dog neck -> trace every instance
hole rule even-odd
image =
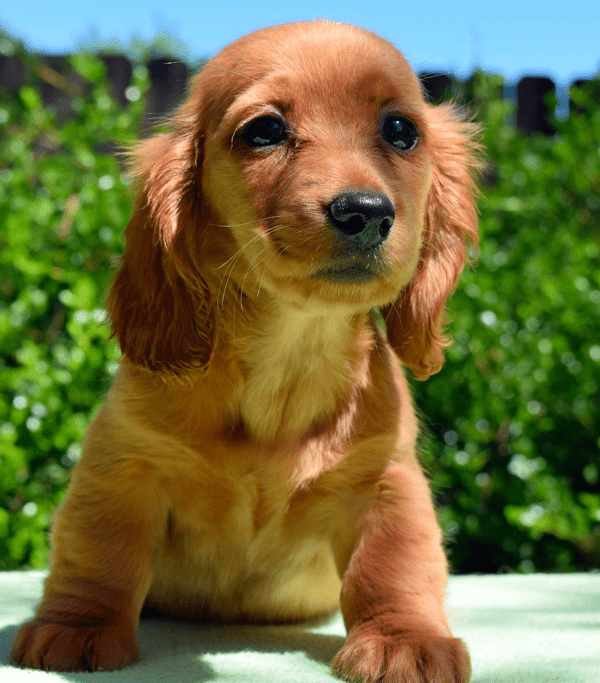
[[[225,344],[237,358],[244,378],[239,401],[240,417],[253,439],[268,441],[284,436],[302,435],[333,417],[348,399],[351,389],[366,384],[370,351],[373,347],[375,334],[368,313],[357,314],[342,310],[314,310],[285,303],[263,290],[259,297],[236,302],[233,306],[224,305],[229,310],[223,332],[217,335],[219,342]]]

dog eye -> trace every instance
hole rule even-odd
[[[382,127],[382,136],[386,141],[397,149],[403,151],[409,151],[416,147],[419,140],[419,133],[416,126],[413,121],[405,117],[397,115],[390,115],[384,119]]]
[[[255,147],[264,147],[279,144],[288,136],[284,122],[277,118],[272,116],[263,116],[247,122],[242,131],[242,139],[249,145]]]

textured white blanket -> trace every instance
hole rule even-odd
[[[41,593],[44,572],[0,573],[0,683],[55,683],[59,681],[98,683],[198,683],[209,681],[220,683],[334,683],[327,666],[343,642],[344,628],[340,615],[325,624],[295,626],[201,626],[158,619],[142,620],[138,634],[141,651],[140,662],[118,672],[62,674],[17,669],[9,666],[10,647],[18,624],[31,617]],[[462,576],[450,578],[447,604],[454,633],[467,642],[473,661],[473,683],[600,683],[600,573],[589,574],[551,575]]]

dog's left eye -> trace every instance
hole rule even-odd
[[[390,144],[400,151],[409,151],[416,147],[419,140],[419,132],[414,122],[404,116],[394,115],[388,115],[383,122],[381,132],[383,138]]]
[[[279,144],[288,136],[284,122],[273,116],[262,116],[248,122],[244,127],[242,131],[242,139],[251,146],[256,147],[264,147]]]

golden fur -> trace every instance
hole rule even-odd
[[[420,84],[402,55],[381,37],[351,26],[317,21],[264,29],[239,40],[214,57],[194,80],[189,97],[172,119],[170,131],[139,143],[132,156],[139,198],[126,232],[126,251],[108,299],[112,323],[124,357],[104,406],[86,432],[82,456],[53,524],[51,570],[37,615],[17,635],[12,660],[21,666],[60,670],[117,669],[138,658],[135,631],[143,604],[170,615],[201,619],[271,621],[303,619],[335,610],[340,603],[349,637],[332,664],[334,674],[351,681],[465,683],[471,672],[465,644],[452,637],[444,611],[446,562],[429,490],[414,453],[418,427],[401,361],[423,380],[442,366],[444,305],[467,259],[466,244],[478,242],[473,195],[473,130],[447,106],[434,107],[424,101]],[[381,244],[360,245],[333,229],[327,206],[349,190],[387,198],[394,210],[393,227]],[[381,119],[391,110],[413,121],[420,135],[415,149],[400,152],[382,139]],[[263,116],[286,120],[286,138],[273,145],[244,139],[247,122]]]

